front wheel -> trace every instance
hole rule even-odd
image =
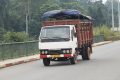
[[[44,66],[49,66],[50,64],[50,59],[48,58],[44,58],[43,61]]]
[[[77,62],[77,56],[73,56],[75,57],[70,58],[70,63],[72,64],[76,64]]]

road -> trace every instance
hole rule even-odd
[[[120,80],[120,41],[117,41],[112,43],[100,46],[94,47],[93,49],[93,53],[90,61],[82,61],[80,56],[79,61],[76,65],[69,65],[69,63],[67,62],[52,62],[51,66],[47,67],[44,67],[41,60],[36,61],[28,63],[18,65],[2,69],[0,69],[0,80]]]

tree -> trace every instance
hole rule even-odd
[[[8,17],[8,13],[7,9],[8,9],[9,0],[0,0],[0,26],[4,28],[7,28],[5,26],[7,23],[7,21],[6,21]]]
[[[42,16],[44,12],[52,10],[61,9],[75,9],[79,10],[82,14],[85,14],[92,17],[94,19],[93,21],[95,25],[95,26],[106,25],[111,26],[111,0],[108,0],[105,5],[104,3],[103,5],[102,0],[98,0],[95,2],[91,2],[91,0],[5,0],[0,0],[0,28],[4,30],[3,31],[17,32],[26,31],[26,18],[28,21],[28,27],[29,37],[34,37],[38,37],[40,31],[41,25],[42,27],[41,21],[42,23],[41,16]],[[114,1],[114,10],[115,20],[115,24],[119,23],[118,22],[117,13],[118,15],[117,8],[117,2],[116,0],[112,0]],[[28,1],[29,1],[29,10],[28,7]],[[6,32],[1,32],[4,33]],[[115,26],[117,26],[116,24]],[[35,38],[37,39],[39,38]]]

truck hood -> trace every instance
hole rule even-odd
[[[59,49],[68,48],[72,48],[73,47],[71,42],[70,41],[68,42],[47,42],[43,43],[39,42],[39,49]]]

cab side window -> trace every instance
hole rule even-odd
[[[76,38],[76,33],[74,29],[74,27],[71,31],[71,35],[72,41],[75,36]]]
[[[74,29],[73,27],[73,34],[75,38],[76,36],[75,27]]]

